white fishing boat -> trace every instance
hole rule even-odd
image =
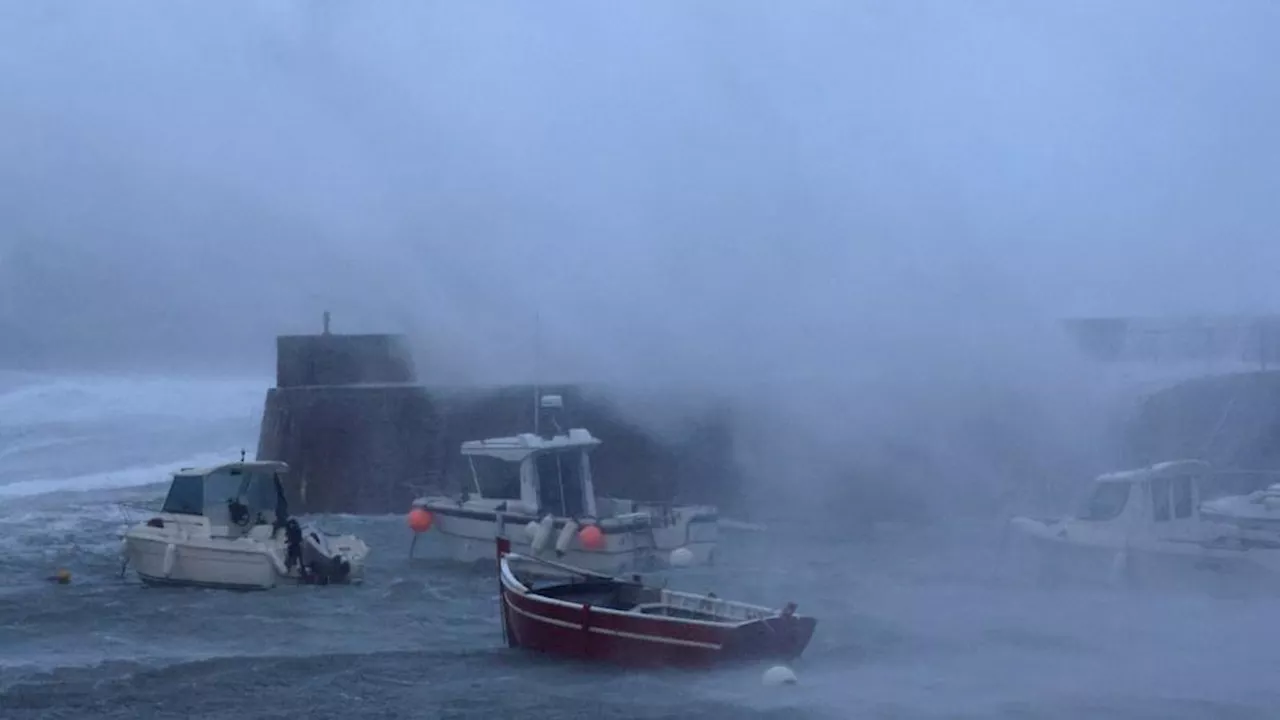
[[[1192,459],[1158,463],[1148,467],[1104,474],[1094,480],[1079,511],[1066,517],[1047,519],[1019,516],[1009,521],[1014,537],[1027,541],[1045,567],[1060,575],[1105,577],[1111,581],[1133,578],[1136,571],[1145,579],[1193,569],[1248,575],[1280,574],[1280,525],[1264,526],[1253,520],[1270,501],[1267,494],[1224,494],[1229,487],[1259,480],[1265,473],[1216,472],[1208,463]]]
[[[234,589],[268,589],[282,583],[332,584],[360,582],[368,547],[353,535],[330,535],[289,515],[280,476],[289,470],[283,462],[242,462],[201,469],[184,469],[174,473],[163,507],[150,518],[127,529],[121,541],[122,575],[130,565],[143,582],[150,585],[171,585]]]
[[[1233,528],[1242,543],[1260,547],[1280,548],[1280,483],[1274,483],[1265,488],[1241,495],[1232,495],[1211,500],[1201,503],[1200,512],[1205,519]]]
[[[540,397],[540,414],[545,415],[546,432],[463,442],[461,452],[468,462],[472,488],[456,496],[427,496],[414,501],[408,522],[415,532],[414,545],[421,533],[430,531],[441,540],[449,557],[460,562],[492,561],[495,539],[506,532],[516,552],[533,556],[550,556],[575,567],[610,574],[713,563],[718,537],[718,513],[716,507],[697,505],[683,506],[595,496],[590,453],[602,443],[585,428],[561,429],[557,415],[564,405],[558,395]]]

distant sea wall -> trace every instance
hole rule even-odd
[[[1092,359],[1111,362],[1138,361],[1157,364],[1196,361],[1212,362],[1219,361],[1252,363],[1262,369],[1280,365],[1280,315],[1251,316],[1165,317],[1111,317],[1075,318],[1063,320],[1062,325],[1084,355]]]
[[[307,336],[281,336],[277,342],[277,387],[267,390],[256,457],[262,460],[281,460],[291,465],[287,491],[305,512],[376,514],[406,511],[412,499],[425,490],[454,492],[470,482],[459,454],[463,441],[528,432],[533,428],[535,387],[528,385],[488,387],[443,387],[419,384],[406,339],[392,335],[338,335],[326,333]],[[585,427],[604,442],[593,454],[592,465],[600,494],[659,500],[730,502],[739,486],[738,472],[733,463],[731,418],[726,409],[713,409],[682,420],[691,429],[676,440],[661,438],[629,420],[625,405],[609,401],[609,388],[568,384],[541,388],[542,392],[562,394],[571,425]]]
[[[1133,466],[1174,459],[1190,458],[1203,459],[1225,469],[1258,470],[1280,470],[1280,370],[1208,376],[1182,382],[1152,394],[1143,401],[1124,435],[1124,464]]]

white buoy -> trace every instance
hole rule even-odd
[[[785,685],[793,685],[797,683],[797,678],[792,670],[784,666],[773,666],[766,670],[763,676],[762,681],[765,686],[773,687]]]
[[[535,539],[538,531],[539,525],[537,521],[530,521],[525,528],[527,538],[530,543]]]
[[[688,567],[693,564],[695,558],[693,552],[684,547],[680,547],[671,551],[669,559],[670,565],[675,568],[681,568]]]

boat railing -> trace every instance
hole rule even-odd
[[[576,567],[537,556],[512,553],[508,553],[502,558],[514,573],[526,573],[532,575],[544,575],[578,577],[602,580],[618,580],[620,579],[604,573],[591,571]]]
[[[128,525],[132,525],[140,521],[140,516],[150,516],[162,511],[163,500],[154,500],[150,501],[119,501],[115,504]]]
[[[762,619],[778,614],[778,612],[764,607],[728,600],[721,599],[712,595],[698,595],[691,593],[663,589],[662,603],[675,608],[692,612],[709,614],[728,619],[743,621]]]
[[[743,622],[763,619],[793,612],[795,606],[790,603],[786,609],[778,610],[756,605],[718,598],[713,594],[701,595],[662,588],[661,593],[661,603],[673,608],[699,614],[712,615],[726,620]],[[566,575],[586,578],[616,581],[621,579],[602,573],[589,571],[535,556],[507,553],[501,557],[501,562],[516,576],[515,565],[523,565],[526,571],[536,566],[557,570]]]

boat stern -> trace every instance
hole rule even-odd
[[[817,618],[785,613],[740,624],[727,634],[721,648],[721,653],[725,660],[768,660],[791,661],[801,656],[809,644],[816,629]]]
[[[365,562],[370,549],[362,539],[352,534],[327,534],[315,527],[307,526],[303,532],[305,543],[301,550],[303,563],[311,569],[310,574],[301,578],[304,582],[350,584],[360,584],[364,578]]]

